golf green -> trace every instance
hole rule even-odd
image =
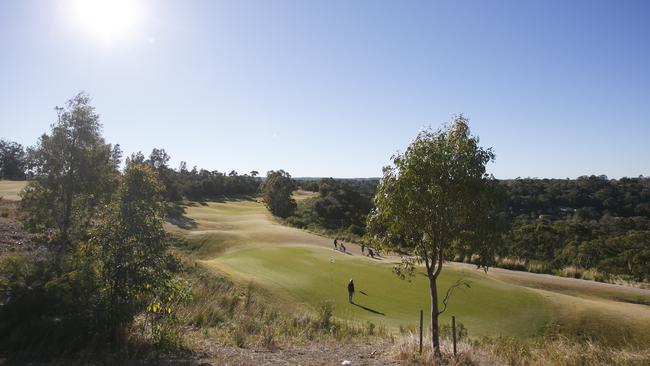
[[[285,301],[295,301],[314,308],[322,301],[331,300],[335,301],[335,315],[339,319],[364,322],[368,321],[393,329],[401,326],[412,327],[418,322],[419,310],[423,308],[427,322],[430,305],[427,279],[421,272],[409,281],[401,280],[392,272],[392,265],[357,256],[352,256],[328,249],[314,246],[276,246],[234,249],[215,259],[203,262],[210,267],[215,267],[245,281],[251,281],[276,291]],[[476,271],[454,268],[445,268],[438,282],[439,293],[443,294],[457,279],[462,278],[470,282],[471,288],[458,288],[452,296],[448,309],[442,316],[442,323],[449,323],[451,315],[468,328],[470,335],[506,335],[522,337],[529,337],[541,334],[549,318],[548,310],[540,295],[530,290],[496,280]],[[348,303],[346,286],[350,278],[354,279],[356,290],[353,304]]]

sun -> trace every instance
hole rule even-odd
[[[89,30],[104,38],[110,38],[127,33],[133,25],[137,16],[136,0],[74,0],[74,10],[75,16],[84,28]]]

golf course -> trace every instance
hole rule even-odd
[[[21,199],[19,195],[21,190],[25,187],[27,182],[25,181],[0,180],[0,197],[5,200],[11,200],[13,201]]]
[[[420,309],[424,310],[426,325],[430,304],[427,279],[421,272],[409,281],[399,279],[392,271],[392,265],[400,258],[389,255],[374,259],[362,255],[359,245],[347,243],[347,254],[334,250],[332,239],[282,225],[272,217],[263,204],[253,199],[216,202],[185,203],[183,218],[167,224],[168,230],[184,236],[188,242],[188,249],[198,257],[201,265],[211,270],[226,274],[240,283],[253,283],[270,291],[277,300],[291,306],[297,305],[315,311],[323,301],[335,301],[334,315],[341,320],[366,324],[370,322],[389,331],[416,328]],[[441,295],[459,278],[470,282],[470,288],[458,288],[453,294],[447,310],[442,316],[442,324],[449,323],[452,315],[469,330],[469,336],[512,336],[522,338],[535,338],[552,331],[569,336],[597,338],[613,344],[648,344],[650,337],[646,331],[650,320],[650,291],[635,288],[521,272],[493,269],[486,273],[464,264],[449,263],[443,271],[437,286]],[[346,286],[351,277],[355,281],[356,292],[353,304],[348,304]]]

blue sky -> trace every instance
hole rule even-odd
[[[172,157],[174,167],[182,160],[211,170],[249,172],[283,168],[295,176],[376,177],[395,151],[404,149],[422,127],[440,127],[458,113],[464,113],[484,145],[493,147],[498,159],[488,168],[497,178],[532,177],[575,177],[587,174],[605,174],[611,177],[650,175],[650,2],[644,1],[285,1],[135,1],[135,13],[126,29],[110,36],[101,35],[77,13],[73,1],[4,0],[0,2],[0,137],[32,146],[57,118],[53,108],[83,89],[92,96],[109,142],[120,144],[126,153],[162,146]]]

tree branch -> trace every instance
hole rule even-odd
[[[438,252],[437,265],[435,272],[433,275],[434,278],[437,278],[440,273],[442,269],[444,253],[443,252],[443,248],[439,248]]]
[[[442,314],[447,308],[449,300],[454,290],[458,287],[463,285],[467,287],[468,288],[470,288],[470,282],[467,281],[463,279],[458,279],[455,284],[449,287],[446,292],[445,296],[443,300],[443,308],[442,310],[438,312],[438,315]]]

